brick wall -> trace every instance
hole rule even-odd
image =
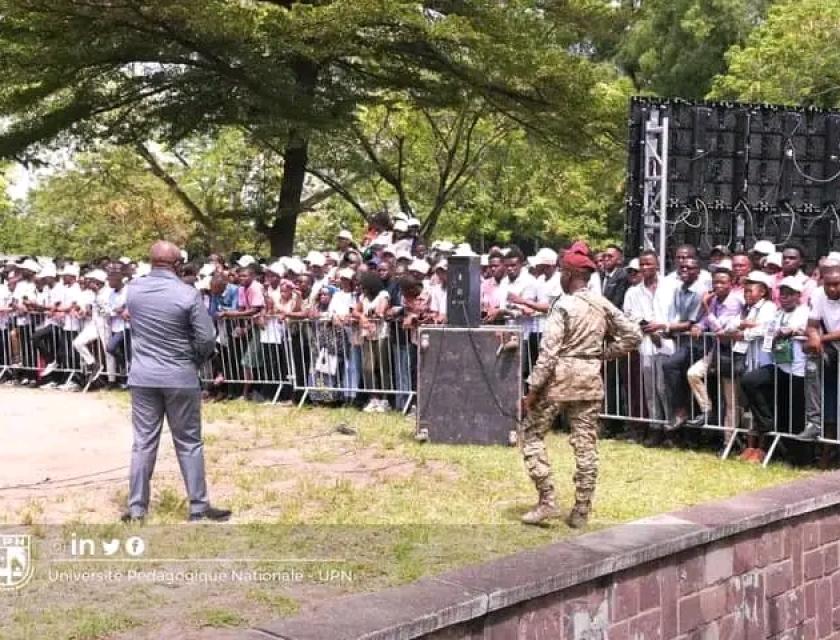
[[[400,587],[321,603],[295,617],[270,621],[257,627],[259,636],[287,640],[622,640],[732,640],[840,638],[840,471],[712,503],[636,521],[428,578]]]
[[[835,508],[744,533],[707,546],[671,556],[511,607],[476,621],[425,636],[431,640],[583,640],[603,638],[611,640],[790,639],[840,638],[840,516]]]

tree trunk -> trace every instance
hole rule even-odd
[[[297,219],[301,209],[301,204],[308,160],[309,141],[301,131],[290,130],[284,153],[284,167],[276,218],[266,233],[270,243],[272,255],[277,257],[293,254]],[[310,61],[300,58],[293,65],[296,77],[297,99],[302,110],[309,108],[317,81],[318,67]]]
[[[272,256],[277,257],[293,254],[297,219],[299,215],[308,159],[308,141],[295,132],[291,132],[289,140],[284,153],[284,166],[276,219],[266,232],[271,248]]]

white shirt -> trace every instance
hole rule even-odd
[[[31,301],[37,301],[37,290],[34,283],[28,281],[22,280],[18,282],[12,295],[13,301],[17,304],[23,303],[24,299]],[[18,326],[28,326],[31,322],[31,317],[27,312],[17,315],[15,324]]]
[[[508,301],[508,294],[511,293],[530,301],[538,302],[540,297],[540,288],[537,280],[524,267],[517,278],[511,282],[510,276],[506,276],[501,282],[498,297],[503,303],[503,308],[515,311],[522,311],[522,307]],[[515,324],[519,325],[523,328],[525,335],[539,331],[539,323],[537,319],[529,315],[522,315],[513,319]]]
[[[810,308],[809,319],[817,322],[821,322],[824,328],[828,332],[832,332],[840,330],[840,300],[831,300],[826,296],[824,288],[820,287],[813,292],[810,299]]]
[[[772,325],[776,331],[781,328],[789,328],[797,331],[801,331],[805,329],[807,325],[809,316],[809,308],[805,305],[799,305],[791,312],[786,312],[780,308],[777,312]],[[790,364],[779,364],[778,368],[788,374],[799,377],[804,377],[806,364],[806,356],[803,349],[803,339],[792,339],[793,353],[793,362]]]
[[[80,302],[82,292],[78,283],[73,283],[72,285],[63,287],[61,292],[60,306],[63,310],[68,308],[75,304],[82,306]],[[68,312],[64,317],[63,330],[78,332],[81,328],[81,323],[79,319],[71,317]]]
[[[9,312],[2,311],[2,309],[10,308],[12,304],[12,294],[8,287],[5,283],[0,283],[0,329],[7,329],[9,321]]]
[[[447,312],[447,292],[446,288],[440,284],[432,284],[429,289],[429,295],[430,299],[429,306],[430,311],[446,316]]]
[[[551,278],[547,279],[542,275],[537,279],[538,289],[538,302],[549,305],[556,299],[565,294],[562,287],[561,280],[561,273],[558,269]],[[544,333],[545,331],[548,314],[544,313],[536,316],[535,321],[538,333]]]
[[[124,331],[128,323],[122,318],[121,313],[117,312],[117,309],[124,308],[126,304],[127,287],[123,286],[119,292],[107,287],[107,310],[110,321],[111,332],[116,333]]]
[[[340,291],[334,292],[328,308],[328,314],[335,316],[348,316],[356,304],[356,298],[354,292]]]

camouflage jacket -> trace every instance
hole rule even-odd
[[[531,389],[535,394],[546,393],[560,401],[603,400],[603,383],[601,375],[601,360],[615,359],[637,348],[642,338],[639,326],[631,321],[604,297],[584,289],[570,295],[563,296],[553,306],[540,347],[539,356],[528,381]]]

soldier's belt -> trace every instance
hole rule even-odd
[[[562,354],[557,356],[561,358],[571,358],[589,360],[602,360],[602,354]]]

